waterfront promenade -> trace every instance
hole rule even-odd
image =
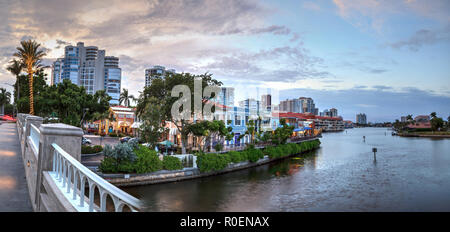
[[[10,123],[0,122],[0,211],[7,212],[22,212],[33,211],[29,197],[27,182],[25,178],[25,173],[20,150],[20,144],[15,123]]]

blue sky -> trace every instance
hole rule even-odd
[[[450,113],[450,10],[450,0],[421,0],[328,0],[306,1],[207,0],[191,1],[176,0],[166,1],[141,0],[129,1],[70,1],[48,0],[23,1],[1,0],[0,5],[0,73],[0,87],[8,87],[3,82],[14,83],[14,78],[4,69],[20,39],[33,38],[42,44],[47,52],[47,63],[61,56],[65,45],[80,41],[106,49],[107,55],[119,56],[123,75],[122,85],[135,95],[142,90],[145,69],[154,65],[161,65],[181,71],[199,74],[209,72],[226,85],[236,87],[236,101],[251,96],[257,88],[273,88],[277,90],[281,99],[304,96],[313,98],[320,110],[335,107],[345,119],[354,120],[357,112],[366,112],[370,121],[392,121],[406,114],[428,114],[433,110],[446,119]]]

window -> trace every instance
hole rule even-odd
[[[240,124],[241,126],[241,120],[239,115],[235,115],[235,125],[239,126]]]

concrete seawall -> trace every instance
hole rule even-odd
[[[182,170],[175,170],[173,171],[163,170],[151,173],[143,174],[104,174],[100,173],[98,174],[111,183],[117,186],[133,186],[154,184],[174,182],[188,180],[193,179],[222,174],[226,173],[254,167],[290,157],[294,156],[299,154],[294,154],[288,156],[271,159],[266,156],[256,162],[245,161],[238,163],[231,163],[224,170],[202,173],[200,172],[198,168],[185,168]],[[317,138],[309,140],[304,140],[307,141],[316,140]],[[306,151],[305,153],[310,151]]]

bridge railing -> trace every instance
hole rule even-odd
[[[137,211],[140,207],[140,201],[122,190],[111,184],[90,170],[75,159],[54,142],[51,146],[54,148],[53,161],[53,170],[50,175],[61,191],[77,210],[81,212],[91,212],[98,211],[105,212],[106,210],[107,196],[109,195],[113,201],[115,212],[122,212],[125,205],[133,211]],[[95,188],[99,189],[100,197],[100,206],[95,206],[94,199]],[[85,195],[86,182],[88,183],[89,193],[89,202],[86,202]]]
[[[30,134],[29,138],[32,145],[33,145],[36,152],[39,152],[39,146],[40,136],[40,132],[38,128],[35,125],[31,124],[30,125]]]

